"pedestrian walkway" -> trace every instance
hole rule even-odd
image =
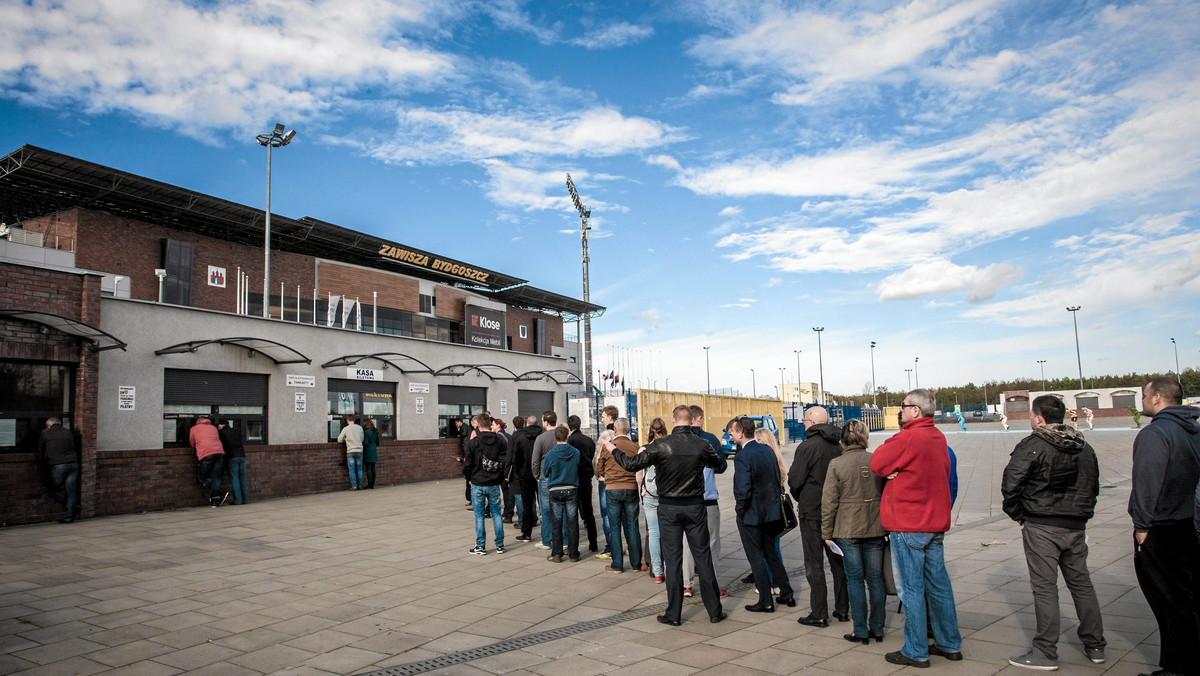
[[[474,541],[473,518],[463,502],[461,479],[227,506],[0,529],[0,674],[469,674],[804,674],[812,676],[897,673],[882,655],[901,646],[902,617],[892,596],[885,642],[864,646],[843,641],[849,623],[816,630],[794,621],[807,613],[807,584],[797,587],[798,607],[765,616],[744,612],[755,591],[737,581],[748,572],[733,515],[732,468],[720,477],[723,547],[717,574],[729,592],[726,622],[712,625],[697,597],[684,607],[682,628],[665,627],[653,618],[665,602],[665,589],[643,573],[606,574],[601,558],[554,565],[506,524],[508,554],[468,555]],[[962,663],[933,658],[931,671],[958,674],[1029,673],[1008,665],[1006,659],[1028,649],[1035,624],[1019,529],[1000,512],[999,479],[1012,447],[1028,432],[959,433],[957,425],[940,425],[959,457],[960,491],[946,548],[964,640]],[[1130,518],[1126,515],[1133,429],[1085,432],[1101,459],[1101,499],[1089,530],[1093,578],[1104,613],[1108,660],[1103,666],[1088,663],[1075,636],[1074,610],[1064,589],[1060,673],[1125,676],[1153,670],[1158,654],[1156,626],[1133,576]],[[793,532],[783,539],[784,557],[795,583],[802,582],[800,536]]]

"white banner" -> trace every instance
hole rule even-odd
[[[411,393],[430,393],[430,383],[409,383],[409,387],[408,391]]]
[[[327,326],[334,326],[337,310],[338,298],[331,293],[329,295],[327,311]]]
[[[356,380],[383,381],[381,370],[365,368],[347,367],[347,378]]]
[[[289,387],[300,387],[311,388],[315,387],[315,376],[287,374],[286,377],[286,385]]]
[[[351,302],[348,303],[343,296],[341,300],[342,306],[342,327],[344,328],[348,327],[348,320],[354,307],[355,303]]]

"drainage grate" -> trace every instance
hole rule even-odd
[[[361,676],[408,676],[447,668],[471,661],[526,648],[582,633],[661,613],[666,609],[666,603],[631,610],[610,616],[550,630],[529,634],[483,646],[372,672]],[[726,587],[731,596],[754,588],[754,585],[743,583],[739,581]],[[789,571],[789,578],[803,577],[803,568],[796,571]],[[698,597],[687,605],[702,603]]]

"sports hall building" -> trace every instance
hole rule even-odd
[[[241,430],[247,446],[249,492],[252,500],[346,489],[349,485],[336,437],[347,414],[373,419],[381,432],[377,481],[384,485],[459,476],[458,440],[442,434],[450,421],[487,410],[501,418],[566,408],[566,392],[580,384],[579,345],[564,337],[563,323],[601,314],[604,308],[532,286],[525,279],[311,218],[270,217],[270,289],[263,314],[264,214],[261,210],[27,145],[0,158],[0,363],[0,525],[55,519],[61,510],[45,493],[34,450],[47,417],[58,417],[80,440],[82,516],[128,513],[205,504],[206,494],[197,485],[187,431],[200,417],[219,416]]]

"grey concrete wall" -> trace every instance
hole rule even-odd
[[[298,324],[228,313],[121,299],[103,298],[101,328],[128,343],[127,351],[111,350],[101,353],[98,406],[98,447],[100,451],[162,448],[163,374],[165,368],[245,372],[270,375],[267,441],[272,445],[325,442],[327,426],[327,378],[347,378],[346,367],[321,368],[320,364],[344,355],[395,352],[411,355],[435,370],[455,363],[494,363],[517,373],[565,368],[563,358],[472,347],[409,338]],[[494,415],[500,415],[500,401],[507,401],[507,419],[517,414],[517,389],[554,391],[556,403],[565,401],[565,388],[548,379],[521,382],[493,380],[475,371],[460,377],[435,377],[431,374],[402,374],[392,367],[382,372],[384,381],[396,384],[397,439],[426,439],[436,437],[438,384],[488,388],[487,404]],[[312,364],[276,364],[262,353],[251,357],[246,349],[227,345],[208,345],[193,353],[156,356],[153,352],[182,342],[231,337],[256,337],[280,342],[307,356]],[[135,411],[118,411],[119,386],[136,387]],[[314,376],[316,388],[286,387],[286,375]],[[296,392],[308,393],[307,412],[296,414],[293,399]],[[429,384],[429,393],[409,393],[409,383]],[[415,414],[416,397],[424,397],[424,414]],[[382,363],[370,359],[359,366],[380,369]]]

